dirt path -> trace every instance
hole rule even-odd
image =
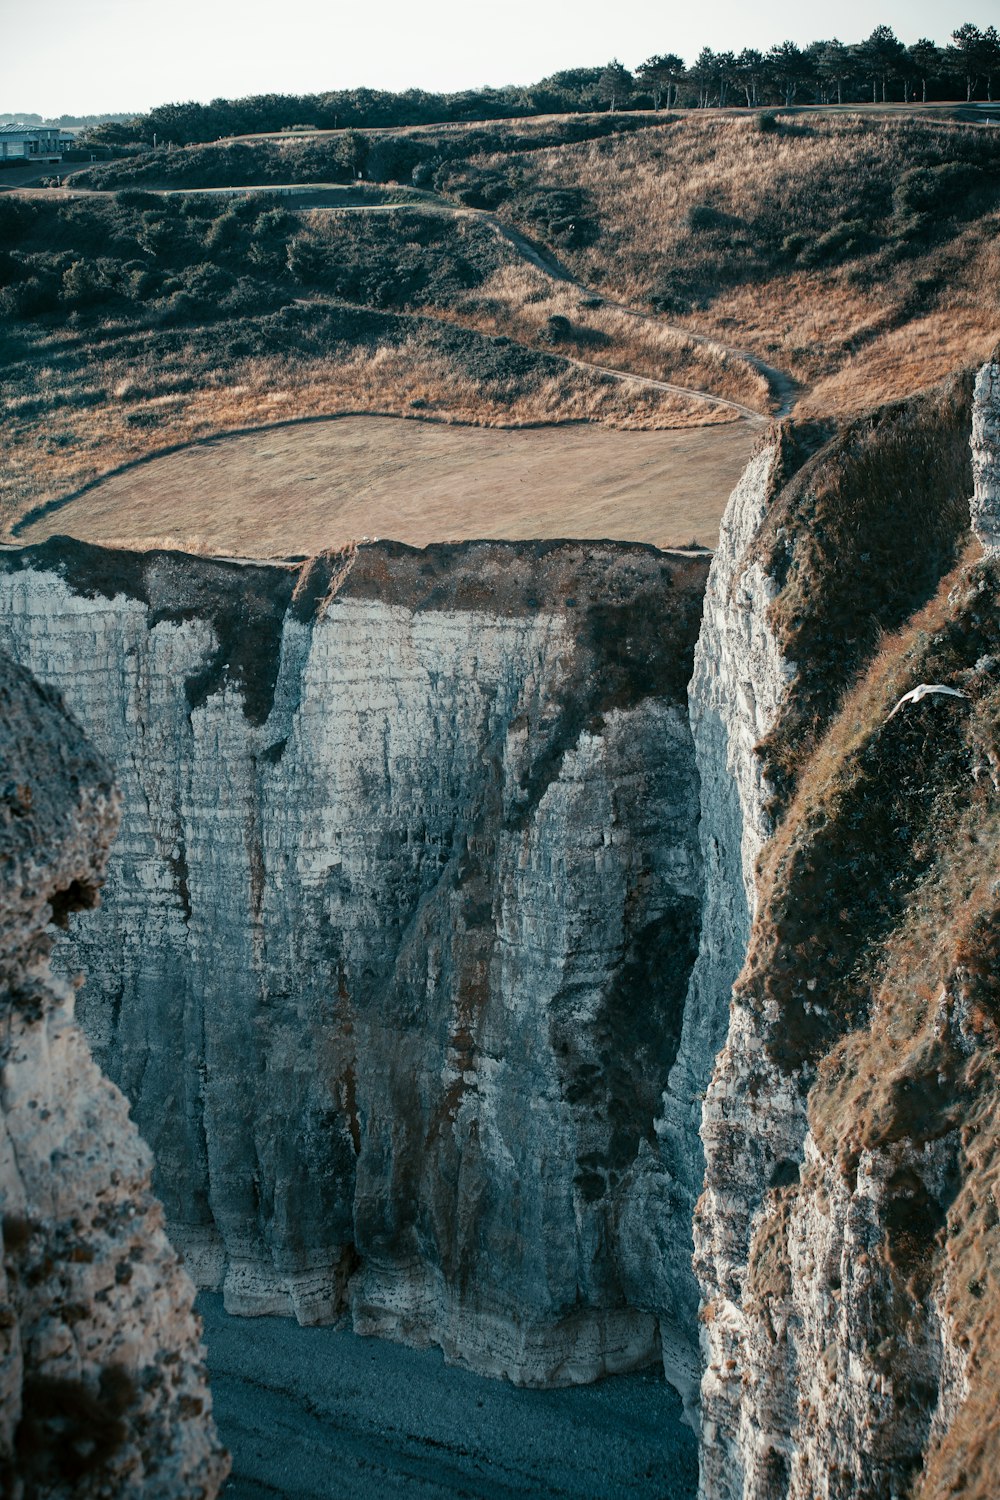
[[[302,211],[318,209],[338,213],[392,213],[402,208],[417,212],[435,212],[478,219],[503,238],[542,273],[627,316],[658,326],[703,347],[747,364],[767,380],[776,411],[766,414],[707,390],[683,386],[565,356],[568,363],[622,379],[632,379],[644,385],[733,409],[750,421],[761,423],[788,415],[801,391],[791,375],[748,351],[727,344],[672,321],[604,296],[580,280],[551,252],[488,211],[455,205],[427,191],[402,187],[397,201],[347,202],[343,199],[356,196],[358,189],[338,184],[278,184],[249,187],[147,189],[165,196],[213,195],[236,196],[257,192],[273,193],[297,200],[289,206]],[[25,195],[71,199],[83,196],[104,196],[97,190],[66,187],[55,189],[24,189]],[[379,188],[377,192],[391,194],[391,189]]]
[[[365,536],[386,536],[420,546],[436,540],[474,538],[622,538],[675,547],[693,540],[714,547],[723,506],[749,455],[758,432],[748,422],[661,431],[622,431],[586,424],[510,429],[468,427],[392,417],[352,416],[282,425],[208,440],[138,463],[47,507],[37,519],[14,527],[18,542],[33,542],[61,532],[92,541],[164,545],[260,557],[312,552]]]
[[[488,223],[514,246],[526,258],[544,273],[613,309],[633,318],[664,328],[702,346],[747,363],[767,380],[777,405],[774,415],[779,418],[789,413],[799,391],[797,383],[788,373],[767,363],[752,353],[723,343],[711,336],[694,332],[682,325],[607,297],[580,280],[549,250],[534,243],[526,236],[491,213],[470,209],[455,210],[470,214]],[[726,402],[754,420],[762,420],[761,414],[734,402]],[[664,386],[672,391],[682,388],[674,386]],[[701,396],[709,393],[689,392]]]

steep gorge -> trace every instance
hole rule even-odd
[[[6,648],[61,692],[116,768],[128,813],[110,862],[104,906],[57,949],[57,962],[89,975],[81,1016],[101,1063],[126,1092],[154,1155],[171,1233],[199,1285],[223,1288],[231,1312],[294,1312],[302,1322],[327,1321],[349,1310],[356,1330],[440,1344],[453,1360],[527,1384],[571,1383],[650,1361],[660,1348],[656,1309],[632,1298],[620,1224],[636,1158],[653,1138],[653,1119],[678,1047],[685,990],[697,944],[701,881],[697,833],[697,780],[685,701],[707,561],[621,544],[476,544],[415,550],[384,543],[302,564],[241,566],[165,553],[115,554],[63,540],[0,555],[0,616]]]
[[[662,1357],[693,1412],[700,1380],[703,1500],[987,1495],[1000,1458],[989,1402],[1000,1370],[1000,1281],[996,1280],[997,905],[993,874],[1000,824],[1000,636],[996,542],[999,365],[835,428],[784,424],[764,439],[732,497],[706,586],[705,561],[622,544],[469,544],[418,551],[391,544],[271,566],[107,552],[65,540],[0,552],[0,645],[61,691],[115,767],[128,809],[101,912],[71,924],[54,961],[88,973],[82,1023],[154,1149],[171,1231],[200,1285],[222,1287],[233,1312],[293,1311],[304,1323],[350,1314],[358,1330],[441,1345],[452,1360],[526,1384],[572,1383]],[[917,682],[950,684],[955,693],[892,709]]]

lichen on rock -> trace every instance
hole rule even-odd
[[[221,1487],[229,1465],[216,1437],[192,1304],[194,1291],[163,1231],[162,1211],[150,1191],[151,1156],[129,1119],[126,1100],[98,1069],[74,1016],[75,986],[50,971],[51,924],[94,905],[121,808],[109,770],[49,689],[0,655],[0,1338],[0,1488],[10,1497],[154,1497],[158,1500],[212,1499]]]

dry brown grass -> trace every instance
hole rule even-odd
[[[734,415],[724,409],[709,409],[666,392],[604,378],[569,365],[532,383],[512,374],[508,380],[477,381],[418,332],[396,344],[356,348],[329,359],[277,352],[234,360],[214,356],[212,346],[198,330],[161,348],[155,337],[129,339],[106,354],[69,331],[47,340],[43,363],[27,368],[8,400],[0,451],[0,519],[7,528],[29,510],[75,490],[104,473],[168,446],[188,443],[207,436],[299,417],[370,411],[411,416],[415,411],[447,421],[499,427],[587,420],[623,429],[675,428],[727,422]]]
[[[433,253],[477,266],[477,284],[467,288],[447,284],[400,295],[400,305],[482,333],[504,336],[533,349],[556,352],[592,364],[622,370],[734,400],[764,415],[773,408],[768,382],[750,363],[709,340],[693,337],[641,309],[618,308],[555,276],[527,257],[493,222],[464,210],[408,207],[397,212],[365,214],[363,225],[356,214],[315,210],[304,217],[305,237],[325,260],[347,262],[366,252],[390,269],[395,255],[405,265],[413,258],[433,260]],[[554,333],[553,318],[569,325]],[[428,255],[427,231],[434,235]],[[378,293],[389,295],[383,282]]]
[[[18,540],[34,543],[58,532],[108,544],[147,548],[154,545],[258,556],[315,553],[365,535],[390,537],[418,547],[440,539],[501,538],[616,537],[662,545],[715,544],[721,512],[755,439],[750,425],[625,433],[590,423],[522,429],[473,428],[389,418],[346,417],[335,420],[292,424],[190,446],[113,476],[18,533]]]
[[[773,408],[767,380],[749,364],[716,345],[700,342],[640,311],[635,313],[604,303],[594,308],[594,298],[570,284],[552,279],[527,262],[497,272],[479,291],[442,313],[481,331],[502,334],[537,348],[553,341],[558,350],[593,364],[601,364],[735,400],[764,415]],[[567,319],[572,331],[552,341],[548,321],[555,316]]]
[[[526,195],[552,184],[582,189],[600,230],[588,245],[558,251],[582,281],[637,307],[674,288],[681,297],[677,317],[693,329],[751,351],[817,389],[808,401],[809,412],[854,412],[878,400],[910,394],[994,343],[1000,318],[1000,217],[995,203],[925,242],[889,225],[894,187],[906,170],[925,159],[985,155],[981,128],[895,118],[813,117],[770,132],[759,130],[753,118],[701,118],[688,116],[658,130],[533,153],[518,160],[519,188],[497,211],[515,221]],[[785,237],[800,234],[808,246],[841,221],[859,218],[879,231],[869,249],[812,267],[779,249]],[[688,215],[706,207],[720,215],[718,230],[692,224]],[[482,172],[502,172],[506,159],[497,155],[474,164]]]

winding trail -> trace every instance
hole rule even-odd
[[[689,387],[547,350],[571,366],[731,410],[747,421],[760,425],[788,416],[800,392],[799,384],[785,371],[766,362],[757,355],[609,297],[588,286],[549,250],[487,210],[454,204],[423,190],[407,188],[398,202],[348,203],[335,201],[353,195],[351,189],[339,184],[309,183],[229,187],[142,189],[163,196],[245,196],[257,192],[311,200],[290,205],[297,211],[374,214],[400,212],[435,213],[478,220],[511,245],[520,256],[549,278],[570,287],[607,308],[669,332],[716,353],[746,364],[766,380],[775,409],[764,414],[745,404],[703,388]],[[23,196],[71,200],[78,197],[105,197],[105,191],[68,186],[54,189],[22,189]],[[419,316],[434,318],[434,314],[422,309]]]
[[[428,194],[425,201],[404,201],[397,204],[311,204],[309,208],[338,213],[434,212],[473,219],[485,224],[514,247],[522,257],[551,279],[569,286],[598,303],[639,321],[651,324],[710,350],[749,365],[767,381],[776,409],[771,413],[762,413],[742,403],[703,389],[688,387],[562,355],[567,363],[653,388],[702,400],[734,410],[747,419],[759,423],[780,419],[790,414],[800,388],[792,376],[748,351],[726,344],[708,335],[695,332],[682,325],[606,296],[579,279],[552,253],[489,211],[454,205]],[[421,316],[434,316],[422,309]],[[281,192],[296,190],[282,187]]]

